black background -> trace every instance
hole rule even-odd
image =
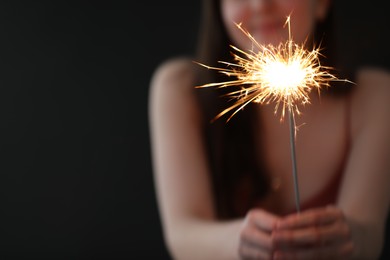
[[[147,104],[150,78],[157,65],[171,56],[193,54],[195,44],[200,4],[196,1],[90,1],[1,1],[0,6],[0,237],[0,259],[169,259],[163,243],[153,184],[147,116]],[[388,23],[385,18],[383,5],[371,10],[362,4],[352,1],[359,12],[351,12],[347,3],[340,3],[338,9],[340,48],[345,58],[343,65],[352,66],[367,63],[388,65],[389,53],[376,51],[368,54],[372,46],[380,46],[389,39],[387,35]],[[361,13],[370,13],[362,19]]]
[[[196,35],[199,7],[196,2],[190,5],[184,1],[161,1],[140,3],[136,1],[96,1],[2,1],[0,5],[0,152],[0,259],[99,259],[165,259],[169,258],[163,245],[155,198],[150,160],[147,113],[147,103],[149,83],[152,72],[160,62],[171,56],[192,53]]]

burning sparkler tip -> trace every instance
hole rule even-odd
[[[231,45],[232,50],[233,62],[227,62],[219,61],[219,63],[224,64],[226,68],[218,68],[209,66],[196,62],[198,64],[208,69],[212,69],[235,79],[229,81],[205,84],[199,87],[213,87],[222,88],[234,86],[242,88],[239,91],[235,90],[225,95],[237,98],[236,103],[222,111],[217,117],[218,118],[225,114],[234,110],[232,117],[245,106],[252,102],[263,104],[276,103],[275,108],[275,113],[281,111],[281,120],[284,116],[287,109],[294,114],[299,114],[298,104],[304,105],[309,103],[309,95],[314,89],[320,92],[320,89],[330,86],[330,81],[341,81],[329,72],[332,68],[321,65],[320,60],[321,53],[319,47],[308,50],[305,44],[300,45],[293,42],[290,31],[290,25],[291,13],[286,20],[289,32],[289,40],[276,46],[270,45],[265,46],[258,43],[250,33],[243,28],[241,23],[236,23],[236,25],[258,48],[257,52],[251,50],[245,51]],[[350,82],[347,79],[342,81]]]

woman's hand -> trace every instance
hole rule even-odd
[[[351,230],[342,211],[334,206],[330,206],[308,210],[300,213],[287,216],[278,222],[272,235],[272,243],[274,247],[273,259],[348,259],[352,254],[354,246],[351,237]]]
[[[272,237],[272,233],[276,226],[276,224],[280,219],[280,218],[260,209],[253,209],[248,212],[246,216],[240,233],[239,250],[239,255],[241,259],[272,259],[273,252]]]

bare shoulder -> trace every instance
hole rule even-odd
[[[360,69],[357,73],[357,83],[359,86],[357,93],[362,94],[369,98],[372,96],[379,96],[383,94],[388,93],[389,89],[390,81],[390,71],[385,69],[377,68],[370,68],[368,67]]]
[[[390,117],[388,117],[388,112],[390,109],[390,71],[384,69],[374,68],[364,68],[357,73],[356,82],[357,86],[352,94],[352,110],[351,114],[352,118],[352,126],[357,132],[370,124],[370,127],[382,127],[388,128],[390,125]]]
[[[193,63],[190,59],[186,58],[174,58],[164,62],[154,71],[151,82],[151,91],[159,91],[160,88],[163,88],[164,92],[166,91],[170,92],[171,91],[184,91],[190,87],[190,85],[193,85],[194,80]]]
[[[188,58],[175,58],[164,62],[154,72],[150,83],[149,98],[149,109],[152,114],[156,116],[171,120],[176,120],[171,118],[180,118],[180,113],[186,113],[186,117],[192,116],[193,118],[197,113],[196,104],[194,96],[195,84],[195,76],[194,63]]]

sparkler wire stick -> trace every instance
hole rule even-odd
[[[291,158],[292,162],[292,168],[294,187],[295,200],[296,208],[297,213],[300,213],[300,197],[298,183],[298,176],[296,158],[295,140],[296,134],[296,130],[294,117],[293,110],[292,112],[293,107],[291,102],[291,98],[289,96],[288,101],[289,125],[290,137]],[[292,48],[291,50],[292,44],[291,37],[290,16],[289,17],[288,15],[286,23],[288,24],[289,40],[290,38],[289,45],[289,55],[291,58],[292,52]]]
[[[292,161],[293,181],[294,181],[295,201],[297,213],[300,213],[300,199],[298,183],[298,179],[297,166],[296,159],[295,138],[295,132],[296,134],[294,117],[291,105],[289,104],[288,112],[289,114],[289,121],[290,139],[291,157]]]

